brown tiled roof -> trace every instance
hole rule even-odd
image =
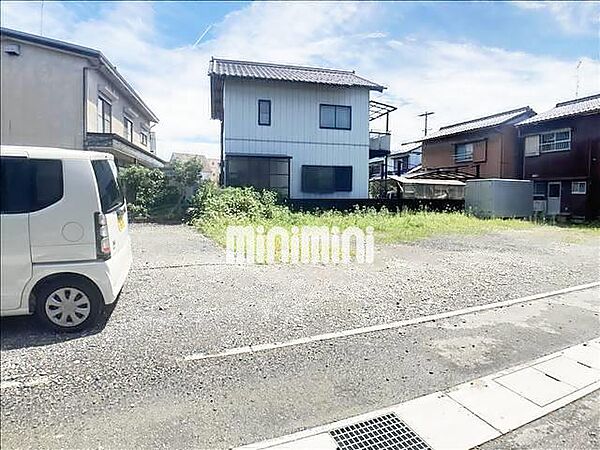
[[[208,74],[218,76],[298,82],[334,85],[364,87],[372,90],[383,91],[384,87],[359,76],[352,71],[278,64],[258,62],[218,59],[214,58],[211,60]]]

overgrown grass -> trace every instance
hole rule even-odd
[[[290,230],[292,226],[337,226],[342,230],[352,225],[364,229],[369,226],[374,228],[376,242],[381,243],[407,242],[436,235],[449,234],[477,234],[505,230],[524,230],[553,226],[548,224],[515,219],[481,219],[460,212],[449,212],[407,211],[400,213],[392,213],[385,210],[378,212],[371,209],[363,209],[350,212],[329,211],[313,212],[292,212],[286,207],[277,205],[275,196],[267,192],[257,192],[251,189],[230,188],[220,189],[208,185],[196,196],[196,211],[191,222],[204,234],[225,246],[227,225],[241,225],[264,226],[266,230],[272,227],[279,226]],[[600,235],[600,228],[596,225],[584,227],[576,226],[578,231]]]

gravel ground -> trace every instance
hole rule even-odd
[[[279,361],[242,357],[223,367],[215,361],[199,365],[197,373],[184,373],[177,359],[190,353],[219,351],[226,348],[282,340],[414,317],[538,293],[598,280],[599,239],[571,230],[542,229],[531,231],[515,231],[475,236],[451,236],[428,239],[413,243],[377,248],[375,265],[335,267],[315,266],[226,266],[222,249],[186,226],[132,225],[135,264],[119,300],[95,329],[78,335],[59,335],[44,331],[31,318],[4,318],[1,327],[1,381],[22,384],[8,396],[2,395],[2,431],[23,429],[23,417],[39,417],[45,427],[62,405],[70,405],[83,418],[113,407],[113,415],[127,417],[127,425],[91,421],[106,432],[126,432],[140,414],[152,413],[152,398],[167,417],[171,406],[158,399],[167,392],[183,402],[191,394],[204,403],[195,406],[194,413],[210,413],[214,401],[229,405],[245,397],[251,402],[264,401],[240,387],[248,384],[247,378],[259,380],[275,378],[272,372],[298,362],[291,356]],[[348,363],[360,351],[340,348],[332,343],[302,354],[318,373],[329,359]],[[361,383],[356,379],[337,393],[345,403],[361,392]],[[157,413],[156,425],[175,430],[190,420],[183,411],[173,415],[181,424],[162,423]],[[598,315],[579,324],[591,329]],[[269,406],[277,411],[285,407],[272,398]],[[301,383],[305,374],[298,366],[296,382]],[[207,440],[221,446],[223,435]],[[576,343],[582,334],[575,333],[567,339]],[[220,394],[217,386],[228,387],[230,394]],[[216,409],[214,427],[222,429]],[[80,445],[93,447],[98,443],[78,441]],[[56,389],[40,389],[39,385],[61,386]],[[82,389],[86,400],[77,408]],[[328,381],[318,388],[325,391],[331,386]],[[56,419],[58,427],[69,418]],[[391,363],[387,360],[381,362],[382,369]],[[513,359],[497,363],[514,364]],[[424,384],[422,394],[431,390]],[[387,390],[381,398],[389,398]]]
[[[154,359],[197,352],[214,352],[227,348],[293,338],[404,319],[524,296],[598,280],[599,240],[567,230],[514,231],[476,236],[451,236],[424,240],[416,243],[378,248],[374,265],[326,266],[232,266],[224,264],[224,251],[189,227],[137,224],[132,226],[132,238],[136,262],[118,302],[106,321],[90,333],[89,339],[45,333],[30,318],[7,318],[2,321],[2,350],[13,350],[3,356],[2,379],[12,375],[13,360],[23,364],[20,354],[44,355],[44,345],[71,341],[53,350],[67,354],[81,346],[92,346],[75,359],[93,358],[95,348],[104,355],[112,351],[120,362],[123,343]],[[49,363],[48,358],[28,358],[27,364],[43,371]]]

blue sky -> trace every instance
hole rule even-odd
[[[416,115],[424,109],[433,109],[432,125],[434,129],[446,124],[525,105],[543,111],[558,101],[574,97],[578,76],[581,95],[600,92],[600,2],[401,2],[328,3],[324,2],[44,2],[43,35],[101,49],[131,82],[161,119],[158,129],[160,155],[167,158],[171,151],[192,151],[216,155],[218,150],[218,124],[209,120],[207,64],[211,56],[315,65],[351,69],[389,87],[379,99],[401,106],[392,119],[395,145],[419,135],[420,122]],[[2,25],[39,34],[41,2],[18,2],[2,1]],[[210,30],[197,47],[192,45],[210,25]]]

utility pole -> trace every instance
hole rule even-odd
[[[43,24],[44,6],[44,0],[41,1],[40,18],[40,36],[43,36]]]
[[[577,64],[576,69],[576,81],[575,98],[578,98],[579,89],[580,79],[580,68],[582,64],[583,60],[581,59],[580,59]]]
[[[428,120],[428,116],[434,114],[434,112],[427,112],[427,111],[423,113],[418,115],[418,117],[424,117],[424,134],[426,137],[428,130],[428,125],[427,127]]]

